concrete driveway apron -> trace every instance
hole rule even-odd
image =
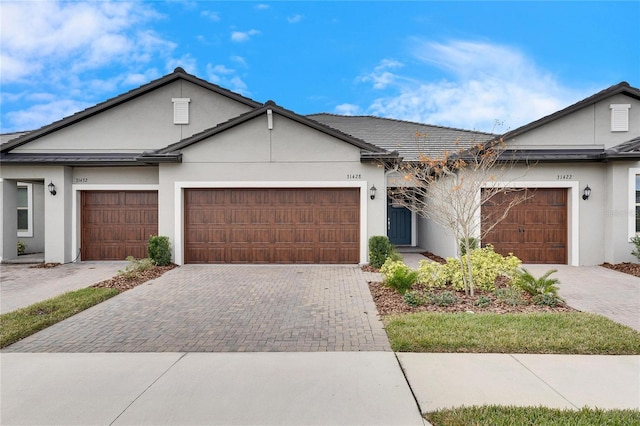
[[[240,352],[391,351],[388,341],[366,283],[377,278],[353,265],[186,265],[168,272],[161,277],[124,293],[5,348],[2,352]]]

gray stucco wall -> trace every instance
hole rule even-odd
[[[283,117],[274,115],[274,130],[268,130],[266,117],[260,117],[184,149],[182,164],[160,164],[159,175],[159,234],[170,236],[173,244],[181,244],[183,231],[182,208],[182,189],[189,187],[355,187],[360,187],[366,201],[363,207],[366,230],[361,237],[361,246],[366,248],[369,236],[386,234],[386,187],[383,168],[375,164],[361,163],[359,148]],[[374,201],[369,199],[368,190],[373,184],[378,188],[378,195]]]
[[[607,149],[640,135],[640,101],[634,99],[624,95],[618,95],[586,107],[567,116],[558,119],[507,141],[510,147],[533,149],[589,148],[592,149],[603,148]],[[611,132],[611,113],[610,104],[630,104],[629,117],[629,132]]]
[[[176,81],[145,95],[131,100],[114,108],[106,110],[95,116],[60,130],[13,150],[13,152],[137,152],[161,148],[250,110],[247,106],[188,82],[184,81]],[[190,98],[190,123],[186,125],[173,125],[173,107],[172,98]]]

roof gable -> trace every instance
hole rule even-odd
[[[177,155],[179,151],[210,137],[214,136],[241,125],[261,115],[267,115],[269,110],[273,114],[277,114],[287,118],[305,126],[328,135],[359,148],[363,153],[363,157],[388,156],[395,156],[395,154],[369,143],[310,119],[283,108],[277,105],[272,101],[268,101],[262,106],[223,123],[163,148],[152,152],[146,152],[140,158],[171,155]]]
[[[96,105],[38,129],[20,136],[6,143],[0,148],[0,152],[5,153],[30,142],[59,130],[67,127],[134,99],[179,80],[183,80],[218,94],[252,108],[260,107],[262,104],[248,98],[196,77],[185,72],[182,68],[178,67],[171,73],[137,88],[100,103]]]
[[[599,102],[616,95],[621,94],[640,100],[640,89],[631,86],[626,82],[621,82],[617,84],[601,91],[576,103],[556,112],[506,133],[501,137],[505,140],[511,139],[519,135],[571,114],[588,106]]]

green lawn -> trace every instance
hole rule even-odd
[[[578,312],[562,313],[477,314],[463,313],[423,313],[391,315],[382,318],[394,352],[488,353],[575,354],[635,355],[640,354],[640,333],[628,327],[616,323],[599,315]]]
[[[89,288],[82,289],[65,293],[58,296],[0,316],[0,349],[41,330],[118,294],[117,289],[107,288]]]
[[[483,406],[480,407],[465,407],[439,411],[426,414],[426,419],[435,426],[491,425],[496,426],[528,425],[563,426],[624,425],[640,425],[640,410],[604,410],[583,408],[579,410],[563,410],[540,407],[517,407]]]

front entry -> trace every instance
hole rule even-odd
[[[411,235],[412,225],[411,221],[412,215],[410,210],[405,207],[395,207],[389,202],[387,210],[387,223],[388,227],[387,232],[390,242],[395,245],[411,245],[412,241]]]

